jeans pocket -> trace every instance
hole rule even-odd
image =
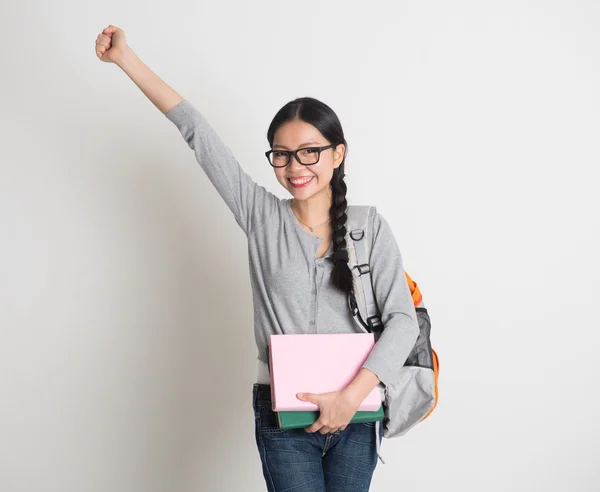
[[[276,412],[273,411],[270,406],[262,405],[258,405],[256,413],[257,419],[258,430],[262,433],[272,434],[277,433],[283,433],[287,431],[279,427],[279,423]]]

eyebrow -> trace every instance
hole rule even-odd
[[[302,148],[307,145],[312,144],[322,145],[321,143],[313,140],[301,144],[299,148]],[[272,147],[275,148],[281,148],[290,150],[286,146],[278,144],[276,144]]]

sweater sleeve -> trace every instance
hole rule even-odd
[[[380,313],[384,329],[363,366],[376,374],[382,383],[386,385],[394,380],[394,376],[404,364],[415,344],[419,334],[419,328],[416,312],[407,279],[405,275],[402,258],[398,245],[388,222],[373,207],[373,229],[372,233],[373,243],[369,257],[371,275],[375,297]]]
[[[236,221],[247,236],[254,227],[264,222],[268,216],[274,213],[277,209],[279,198],[254,181],[242,168],[230,149],[221,139],[205,117],[189,101],[184,100],[169,110],[165,115],[178,129],[189,146],[194,151],[196,159],[218,192],[234,215]]]

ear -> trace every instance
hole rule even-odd
[[[346,149],[344,144],[342,143],[338,144],[335,148],[334,167],[334,168],[338,168],[341,164],[344,158],[345,152]]]

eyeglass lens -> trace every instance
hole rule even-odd
[[[306,149],[302,149],[297,152],[298,160],[299,158],[300,163],[308,165],[317,163],[319,159],[319,151],[315,149],[308,148]],[[286,166],[291,158],[291,155],[286,152],[282,151],[273,151],[269,156],[271,164],[277,167],[281,167]]]

